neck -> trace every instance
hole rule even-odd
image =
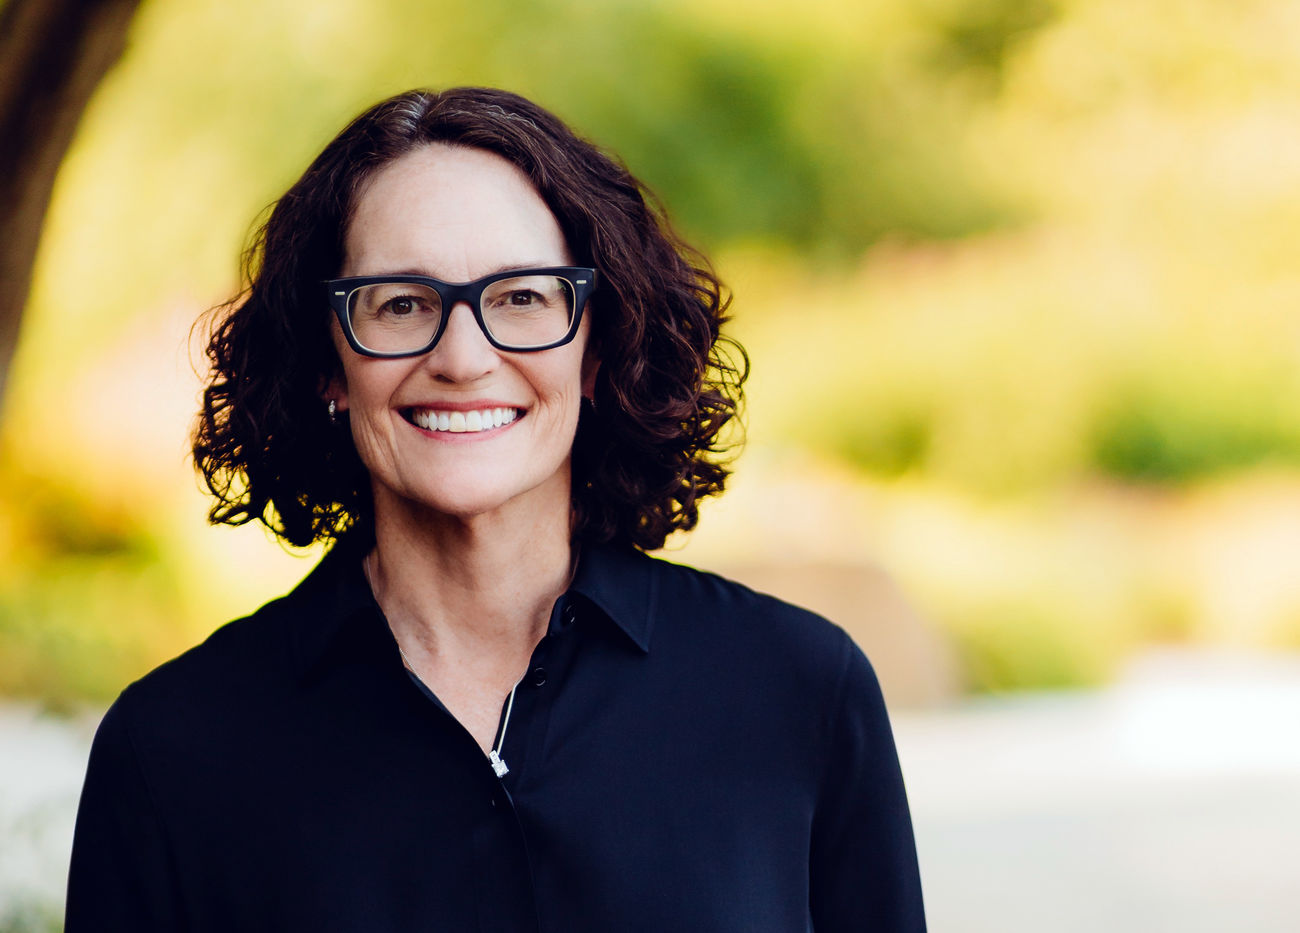
[[[367,568],[375,594],[404,653],[418,667],[464,666],[488,679],[511,682],[521,674],[535,645],[544,636],[554,602],[569,585],[573,563],[567,500],[562,509],[526,510],[527,514],[495,514],[465,518],[414,512],[402,508],[382,507],[376,501],[376,548],[367,558]]]

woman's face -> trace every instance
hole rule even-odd
[[[583,389],[589,394],[598,363],[586,352],[589,322],[584,318],[575,341],[554,349],[526,354],[493,349],[479,328],[468,305],[455,306],[439,343],[422,357],[377,359],[360,356],[349,347],[336,320],[331,318],[334,343],[342,363],[342,375],[326,392],[349,416],[354,443],[372,478],[377,518],[390,509],[416,509],[465,518],[519,506],[537,518],[556,510],[567,517],[570,498],[570,456]],[[343,275],[419,274],[450,282],[467,282],[508,268],[571,265],[571,257],[557,221],[521,170],[498,156],[481,150],[432,144],[403,156],[377,172],[362,189],[346,236]],[[420,425],[436,423],[436,416],[506,408],[508,423],[475,431],[431,430]]]

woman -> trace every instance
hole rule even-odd
[[[719,349],[724,303],[718,282],[671,233],[627,171],[533,103],[498,90],[403,93],[368,110],[337,137],[273,209],[250,263],[250,287],[215,329],[195,456],[216,498],[214,522],[261,520],[292,545],[332,539],[332,550],[300,587],[127,688],[105,717],[91,753],[70,872],[67,930],[181,930],[916,931],[924,928],[910,820],[884,707],[869,664],[843,632],[809,613],[716,577],[645,557],[672,532],[695,526],[699,498],[721,491],[727,471],[716,460],[718,434],[737,409],[742,373]]]

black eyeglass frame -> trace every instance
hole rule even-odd
[[[586,304],[597,285],[597,273],[594,268],[557,266],[505,270],[465,283],[449,283],[430,277],[411,275],[355,276],[323,281],[329,303],[337,318],[350,347],[360,355],[380,359],[402,358],[423,355],[435,347],[444,333],[452,310],[462,302],[468,304],[483,335],[494,348],[507,352],[538,352],[562,346],[572,341],[577,333]],[[546,275],[564,279],[572,289],[574,304],[573,318],[566,333],[555,341],[539,346],[515,347],[501,343],[490,333],[482,314],[481,301],[484,290],[493,283],[507,278]],[[374,350],[361,344],[353,330],[348,313],[348,303],[353,293],[363,286],[390,284],[418,284],[432,289],[439,295],[442,310],[437,328],[427,344],[418,349],[394,351]]]

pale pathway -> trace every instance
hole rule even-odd
[[[1300,926],[1300,659],[1168,654],[1147,656],[1117,685],[1101,692],[968,702],[956,711],[899,716],[897,737],[913,808],[931,928],[936,933],[1053,933],[1137,931],[1296,933]]]

